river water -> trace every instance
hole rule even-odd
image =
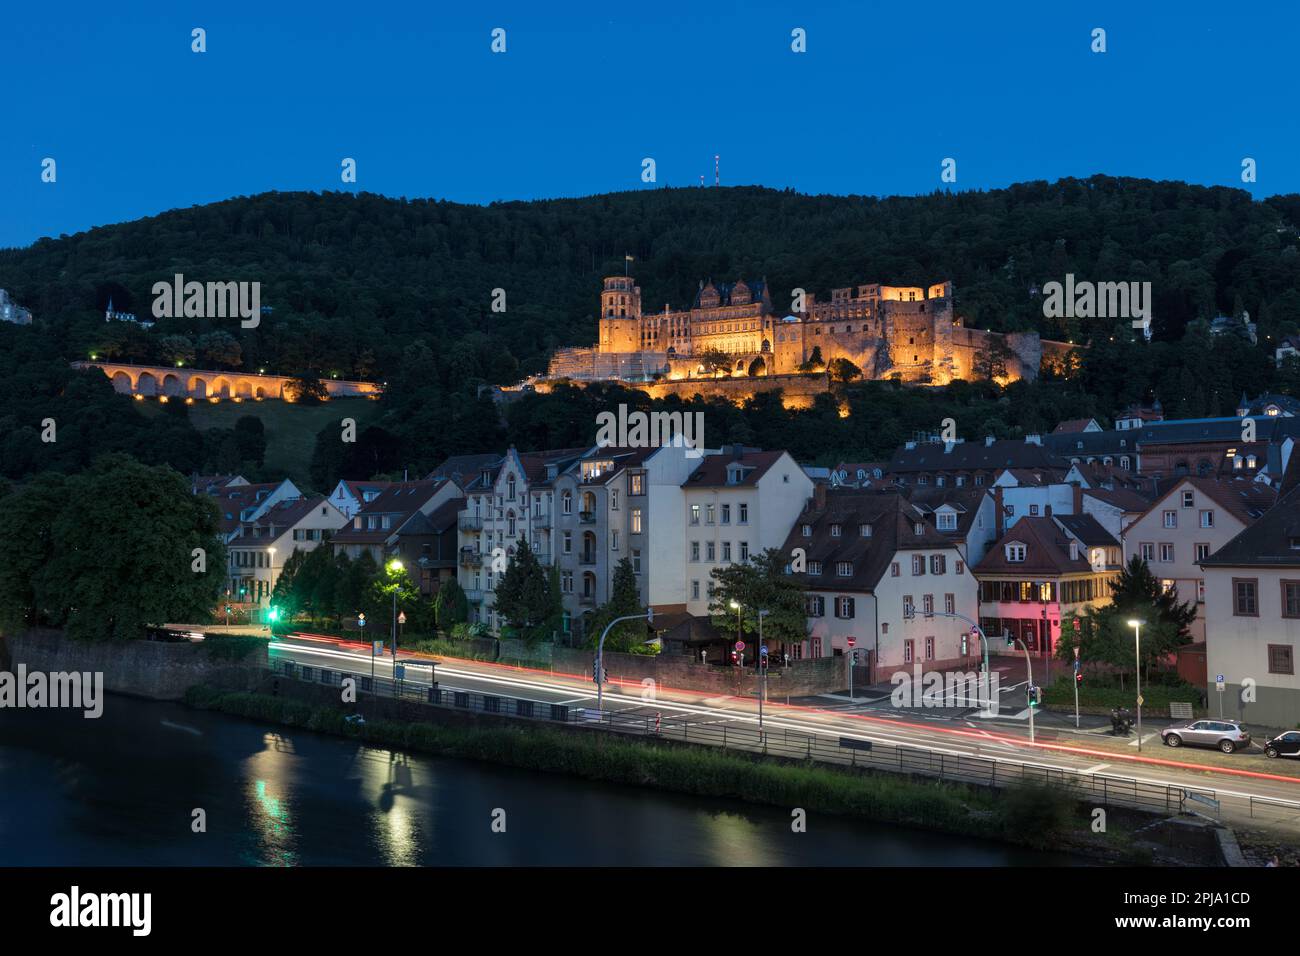
[[[1068,856],[812,814],[805,833],[791,832],[789,811],[689,797],[483,764],[396,752],[305,731],[282,729],[239,718],[109,695],[101,719],[83,719],[77,711],[0,710],[0,865],[486,865],[491,866],[728,865],[981,866],[1077,864]],[[194,810],[203,810],[207,832],[193,832]]]

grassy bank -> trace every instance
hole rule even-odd
[[[981,789],[891,775],[841,771],[813,763],[787,763],[716,750],[621,738],[598,733],[568,733],[537,726],[504,727],[440,725],[375,719],[359,726],[348,724],[342,711],[269,695],[224,692],[192,687],[185,701],[192,706],[356,739],[377,745],[444,756],[485,761],[528,770],[568,774],[587,779],[655,788],[681,793],[806,810],[1009,842],[1040,848],[1060,848],[1073,832],[1086,828],[1086,810],[1057,791],[1037,789],[999,794]]]

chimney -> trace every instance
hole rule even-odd
[[[1001,538],[1005,531],[1005,514],[1003,500],[1003,487],[999,485],[993,488],[995,508],[995,532],[997,538]]]
[[[1073,510],[1073,514],[1080,515],[1084,513],[1083,502],[1083,490],[1080,483],[1072,484]]]
[[[987,435],[985,438],[985,447],[992,447],[995,440],[994,435]]]
[[[814,510],[820,510],[825,508],[827,500],[827,485],[823,483],[819,482],[814,485],[814,493],[811,501],[811,505]]]

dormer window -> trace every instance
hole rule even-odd
[[[952,512],[939,512],[936,516],[937,528],[942,531],[947,531],[956,530],[957,525],[956,514]]]
[[[840,577],[851,577],[853,573],[853,563],[850,561],[837,562],[836,569],[837,575]]]
[[[812,528],[811,524],[804,523],[801,527],[801,532],[803,537],[808,538],[812,537]]]
[[[1027,549],[1025,544],[1019,543],[1012,543],[1005,546],[1006,561],[1013,563],[1023,563],[1026,558]]]
[[[922,536],[924,533],[924,524],[921,522],[914,522],[914,536]]]
[[[872,524],[865,523],[860,525],[860,537],[868,538],[872,536]]]
[[[841,537],[842,531],[842,526],[836,522],[830,525],[830,533],[832,537]]]

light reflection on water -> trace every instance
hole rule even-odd
[[[984,842],[812,815],[806,834],[791,833],[789,811],[601,784],[560,776],[394,752],[301,731],[270,730],[260,723],[110,695],[102,719],[90,721],[62,711],[0,711],[0,865],[516,865],[720,865],[743,866],[818,865],[1002,865],[1076,862]],[[191,832],[193,809],[206,811],[207,833]],[[505,833],[492,830],[496,812],[504,813]]]

